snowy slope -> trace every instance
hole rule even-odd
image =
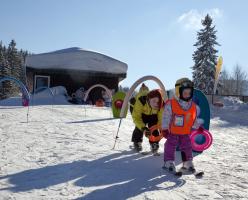
[[[115,150],[111,150],[119,121],[118,119],[112,119],[111,111],[105,108],[87,107],[85,111],[83,106],[73,105],[57,105],[53,107],[47,105],[30,107],[30,122],[26,123],[27,108],[17,107],[0,107],[0,199],[107,199],[190,199],[248,199],[248,192],[248,121],[243,119],[248,115],[248,109],[245,105],[240,111],[232,106],[223,108],[213,108],[211,123],[211,131],[214,138],[214,142],[211,148],[202,154],[195,157],[195,163],[197,168],[205,170],[205,178],[196,180],[193,176],[187,176],[177,179],[162,171],[163,157],[143,156],[134,152],[129,148],[132,131],[134,127],[130,116],[123,120],[119,135],[119,139]],[[163,152],[163,139],[160,145],[160,151]],[[147,140],[145,140],[144,147],[149,149]]]

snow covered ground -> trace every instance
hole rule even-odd
[[[149,155],[145,156],[135,153],[129,148],[131,135],[134,126],[130,116],[122,121],[117,144],[115,150],[112,150],[119,120],[112,118],[111,110],[105,108],[87,107],[86,111],[81,105],[49,105],[31,106],[29,113],[29,124],[26,119],[27,109],[20,106],[0,106],[0,199],[104,199],[168,199],[248,199],[248,106],[244,104],[235,102],[231,99],[225,99],[225,108],[212,108],[211,131],[214,138],[214,143],[210,149],[194,158],[196,167],[205,171],[205,176],[201,179],[197,179],[191,175],[186,175],[180,178],[176,178],[162,171],[161,167],[163,163],[163,153],[159,158]],[[149,145],[145,138],[144,146],[148,151]],[[160,146],[161,154],[163,149],[164,140],[162,140]]]

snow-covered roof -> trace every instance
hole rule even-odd
[[[47,53],[29,55],[26,60],[26,66],[36,69],[57,69],[78,70],[94,72],[102,72],[114,74],[126,74],[127,70],[127,64],[105,55],[95,52],[82,49],[77,47],[72,48],[64,49]]]

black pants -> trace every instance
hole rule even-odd
[[[152,126],[157,124],[158,123],[158,119],[157,114],[149,115],[142,114],[142,120],[148,127],[152,127]],[[136,127],[135,128],[132,135],[132,142],[138,143],[136,142],[142,142],[143,140],[143,132],[139,129]],[[152,134],[152,135],[157,136],[159,136],[159,132],[158,131],[154,131]],[[157,144],[160,142],[153,142],[149,141],[150,144],[158,143]]]

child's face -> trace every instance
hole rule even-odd
[[[160,105],[159,104],[159,98],[157,97],[153,97],[155,98],[151,98],[149,101],[150,106],[154,109],[159,109]]]
[[[185,89],[184,89],[182,94],[183,98],[187,99],[188,98],[192,95],[191,94],[192,90],[189,88]]]

